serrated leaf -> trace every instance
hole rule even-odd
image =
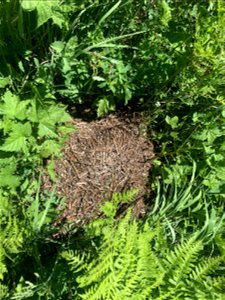
[[[112,99],[107,99],[105,96],[104,98],[99,100],[97,104],[97,116],[99,117],[104,115],[110,111],[116,110],[115,109],[115,104],[113,99],[111,98]]]
[[[56,161],[52,160],[47,164],[47,167],[46,167],[51,180],[54,181],[56,180],[57,175],[55,171],[55,162]]]
[[[58,131],[60,131],[62,133],[66,134],[74,132],[76,129],[76,127],[74,125],[70,124],[62,126],[60,126],[58,127]]]
[[[109,108],[109,103],[107,99],[106,98],[102,98],[104,99],[99,100],[97,106],[97,115],[98,117],[102,116],[108,112]]]
[[[43,122],[38,125],[38,135],[41,137],[50,137],[55,138],[59,136],[56,133],[55,126],[51,123]]]
[[[13,166],[7,166],[9,167],[1,168],[0,175],[0,186],[2,187],[9,186],[14,188],[18,186],[19,186],[20,182],[20,178],[18,176],[14,175],[15,169],[15,167]]]
[[[17,106],[19,102],[19,97],[15,95],[14,95],[9,91],[7,91],[2,98],[4,102],[5,103],[0,106],[0,109],[4,115],[5,115],[9,118],[14,118],[16,116],[17,110]]]
[[[15,117],[20,120],[22,121],[26,119],[27,117],[27,107],[30,103],[30,101],[28,100],[24,101],[20,101],[17,106],[17,111]]]
[[[58,155],[60,152],[61,148],[60,144],[53,140],[47,140],[39,147],[41,148],[39,148],[41,152],[41,156],[46,158],[50,156],[51,155]]]
[[[37,114],[37,118],[39,123],[46,123],[54,125],[57,123],[71,121],[72,119],[69,114],[65,112],[65,107],[61,107],[58,105],[54,105],[56,104],[52,105],[48,108],[42,107],[39,108]]]
[[[68,22],[67,21],[64,17],[63,14],[56,12],[54,12],[54,14],[52,16],[53,23],[57,25],[61,28],[63,27],[64,24],[67,28],[68,25]]]
[[[20,120],[24,120],[26,118],[27,112],[27,107],[30,102],[29,100],[24,101],[20,101],[19,97],[15,95],[14,95],[9,91],[8,91],[4,94],[3,99],[4,103],[0,106],[0,109],[4,115],[11,119],[16,118]]]
[[[50,116],[51,121],[55,123],[66,122],[73,120],[67,112],[66,114],[65,107],[61,107],[57,105],[52,105],[48,110],[49,118]]]
[[[0,121],[0,129],[3,129],[4,136],[5,135],[10,132],[12,127],[14,123],[13,121],[8,119],[7,117],[5,120]]]
[[[36,123],[39,121],[38,116],[37,107],[36,109],[36,104],[33,102],[31,102],[31,107],[29,109],[28,118],[31,122]]]
[[[6,138],[4,143],[0,148],[0,150],[8,152],[18,152],[22,151],[25,153],[29,152],[28,151],[26,138],[30,136],[32,132],[31,127],[29,123],[25,123],[27,124],[14,124],[12,127],[13,131],[10,133],[9,137]]]
[[[12,152],[21,152],[19,151],[27,152],[26,138],[23,136],[12,134],[14,135],[12,135],[6,139],[4,144],[0,148],[0,150]]]
[[[217,169],[216,167],[216,172],[217,178],[218,178],[224,182],[225,182],[225,168],[223,167],[218,167]]]
[[[12,134],[18,135],[22,136],[27,137],[31,136],[32,132],[32,130],[31,126],[29,122],[24,123],[26,124],[19,124],[21,123],[17,124],[17,123],[12,125]]]
[[[216,138],[222,135],[222,133],[219,128],[215,128],[217,127],[213,128],[209,129],[211,128],[209,128],[202,130],[202,132],[195,134],[193,137],[198,140],[203,141],[208,141],[210,145],[212,143],[213,143]]]

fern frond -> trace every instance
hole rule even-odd
[[[7,286],[4,285],[0,283],[0,299],[4,299],[8,291],[8,290]]]
[[[171,9],[167,2],[164,0],[161,1],[161,6],[163,11],[163,15],[162,16],[161,21],[164,26],[168,26],[168,24],[171,19]]]
[[[217,257],[215,258],[211,258],[206,261],[203,262],[198,264],[197,265],[192,271],[190,275],[190,278],[194,285],[194,282],[200,282],[209,274],[219,267],[219,266],[223,259],[221,258],[223,257]]]
[[[166,265],[168,268],[168,274],[172,274],[172,278],[170,278],[170,282],[176,286],[180,281],[182,279],[186,278],[194,266],[194,262],[195,262],[201,249],[202,251],[202,242],[200,241],[195,241],[195,237],[191,238],[187,242],[177,246],[167,257],[166,260]]]
[[[0,193],[0,281],[4,281],[4,274],[7,273],[7,269],[6,258],[12,259],[13,255],[16,254],[22,250],[23,238],[24,230],[21,225],[16,216],[12,216],[12,206],[10,202],[4,197]],[[2,294],[5,289],[3,284],[2,286]],[[1,294],[1,289],[0,292]]]
[[[206,261],[201,260],[200,253],[203,248],[203,244],[201,240],[196,240],[196,235],[192,237],[187,241],[177,245],[170,251],[171,245],[166,244],[166,241],[162,242],[162,233],[159,229],[159,226],[152,228],[149,222],[138,222],[131,218],[131,214],[129,211],[126,216],[120,220],[116,220],[109,217],[110,221],[105,220],[105,228],[101,228],[103,223],[99,223],[100,229],[95,228],[101,241],[100,246],[97,246],[97,251],[95,256],[89,256],[88,260],[81,258],[81,254],[73,252],[66,254],[74,269],[72,268],[77,276],[76,281],[78,288],[78,294],[81,299],[88,300],[163,300],[188,299],[192,300],[207,299],[219,299],[223,289],[221,282],[223,281],[218,279],[218,288],[214,288],[210,273],[218,268],[221,260],[220,258],[210,259]],[[85,267],[79,267],[82,261]],[[160,234],[160,245],[157,239]],[[216,294],[218,298],[214,298]],[[196,298],[197,293],[199,298]]]

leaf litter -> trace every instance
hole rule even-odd
[[[56,191],[57,195],[65,198],[65,208],[59,218],[59,222],[63,220],[81,226],[101,216],[101,212],[99,206],[107,200],[111,200],[114,192],[125,192],[135,188],[139,190],[138,194],[132,203],[134,205],[133,212],[136,217],[143,217],[148,209],[144,199],[148,199],[150,192],[149,186],[150,178],[150,172],[154,155],[153,145],[146,136],[146,132],[142,133],[144,124],[140,113],[118,113],[114,115],[109,115],[102,119],[88,122],[78,118],[74,118],[73,122],[77,129],[70,136],[64,147],[62,154],[62,159],[58,159],[55,164],[55,171],[58,177]],[[49,177],[45,175],[43,187],[45,189],[51,190],[54,184],[50,181]],[[125,212],[128,206],[121,204],[120,211]]]

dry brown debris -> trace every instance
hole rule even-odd
[[[152,144],[140,133],[140,116],[136,114],[131,115],[111,115],[103,119],[90,122],[85,122],[79,119],[75,119],[74,122],[78,130],[71,134],[69,139],[63,151],[63,159],[57,161],[55,169],[59,177],[57,188],[57,193],[61,196],[66,197],[66,208],[62,217],[78,225],[82,225],[99,216],[99,205],[106,200],[110,200],[113,192],[122,192],[135,188],[139,188],[139,193],[135,201],[135,207],[134,211],[137,216],[144,214],[146,209],[143,199],[148,193],[147,185],[149,178],[149,171],[151,168],[151,162],[154,156]],[[45,188],[49,186],[48,179],[45,183]]]

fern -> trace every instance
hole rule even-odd
[[[161,21],[164,26],[168,26],[168,24],[171,19],[171,9],[168,4],[165,0],[162,0],[161,2],[161,6],[163,11],[163,15],[162,16]]]
[[[11,212],[12,208],[10,202],[0,194],[0,299],[4,299],[3,298],[7,291],[7,287],[4,284],[4,276],[7,272],[7,265],[6,260],[13,260],[13,256],[21,251],[22,249],[24,229],[22,229],[18,220],[15,216],[12,216]]]
[[[203,245],[201,240],[196,240],[196,236],[192,237],[188,240],[177,245],[171,250],[169,245],[164,242],[164,246],[160,248],[157,245],[157,234],[159,230],[157,227],[152,228],[147,221],[140,223],[132,219],[130,210],[125,217],[118,221],[109,217],[108,224],[106,219],[103,228],[101,223],[95,223],[94,228],[101,239],[100,245],[96,246],[97,254],[73,252],[63,252],[63,257],[68,261],[70,266],[74,273],[78,287],[78,294],[81,299],[96,300],[110,300],[131,299],[136,300],[143,299],[152,299],[156,300],[167,299],[201,299],[196,297],[197,293],[203,299],[209,299],[207,295],[211,295],[212,299],[220,299],[223,294],[221,281],[225,280],[223,277],[217,281],[208,276],[217,270],[221,262],[221,258],[211,258],[206,261],[202,259],[200,254],[203,249]]]

